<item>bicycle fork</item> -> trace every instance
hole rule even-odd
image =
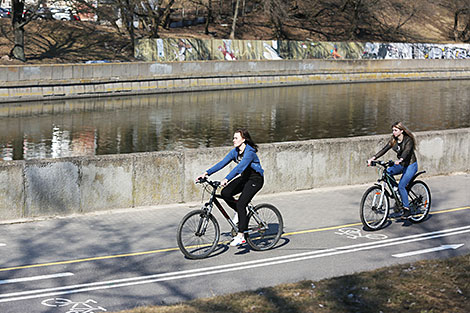
[[[378,209],[382,207],[385,195],[385,182],[383,181],[379,183],[374,184],[379,187],[380,187],[381,191],[379,196],[377,193],[374,194],[373,203],[376,209]],[[376,201],[378,200],[378,203]],[[376,203],[378,204],[376,205],[375,205]]]
[[[211,213],[211,207],[205,206],[203,209],[203,213],[201,213],[201,217],[199,221],[197,229],[195,235],[199,237],[203,236],[205,234],[210,217]]]

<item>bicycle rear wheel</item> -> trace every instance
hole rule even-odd
[[[259,204],[252,210],[256,213],[250,212],[248,215],[248,231],[246,237],[246,239],[251,248],[258,251],[267,250],[275,246],[279,240],[283,232],[283,220],[281,214],[277,208],[270,204]]]
[[[421,222],[426,219],[430,211],[431,205],[431,195],[429,187],[422,181],[417,180],[412,183],[408,190],[410,206],[411,215],[408,219],[412,222],[417,223]]]
[[[190,212],[183,218],[178,227],[177,234],[177,239],[178,247],[185,256],[191,259],[201,259],[206,257],[214,251],[218,243],[220,235],[220,229],[217,221],[213,215],[207,213],[202,210],[195,210]]]
[[[366,190],[366,191],[363,195],[360,206],[360,215],[361,221],[363,225],[365,230],[378,230],[383,226],[387,219],[389,212],[389,200],[387,195],[382,193],[382,189],[377,186],[373,186]]]

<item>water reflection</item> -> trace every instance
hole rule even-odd
[[[388,133],[392,122],[402,119],[413,131],[470,127],[470,81],[409,82],[356,84],[271,88],[131,97],[121,98],[74,100],[45,103],[27,103],[11,108],[0,108],[0,158],[5,160],[16,159],[53,158],[84,155],[129,153],[136,152],[170,150],[186,147],[191,148],[230,145],[232,132],[238,126],[248,127],[256,140],[261,143]]]

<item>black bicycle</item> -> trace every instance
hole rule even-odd
[[[390,208],[389,198],[395,200],[395,212],[399,213],[403,207],[402,200],[398,192],[398,184],[394,177],[385,171],[388,167],[393,166],[394,162],[372,161],[370,166],[381,166],[378,182],[366,190],[362,197],[360,207],[360,218],[365,230],[379,230],[384,224],[389,216]],[[431,205],[431,195],[429,187],[422,180],[415,179],[426,171],[422,171],[415,174],[406,187],[409,197],[410,209],[410,214],[409,219],[411,222],[418,223],[426,219],[430,211]]]
[[[215,249],[219,243],[220,233],[220,228],[216,218],[212,212],[214,204],[225,218],[231,227],[232,237],[238,232],[238,225],[234,223],[218,200],[221,196],[215,193],[220,185],[220,181],[211,181],[206,178],[198,180],[210,193],[209,201],[204,204],[201,209],[190,211],[181,221],[177,230],[177,240],[178,246],[185,256],[192,259],[201,259],[210,255]],[[283,220],[280,212],[274,205],[264,203],[254,206],[250,203],[247,207],[248,213],[247,217],[248,221],[248,229],[245,233],[245,237],[247,242],[252,249],[259,251],[271,249],[277,244],[283,232]]]

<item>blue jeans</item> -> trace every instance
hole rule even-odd
[[[406,187],[410,181],[417,172],[418,166],[417,161],[405,167],[401,165],[394,165],[386,170],[390,174],[394,176],[398,174],[403,173],[398,185],[398,189],[400,196],[402,200],[403,206],[409,208],[409,203],[408,194],[406,190]]]

